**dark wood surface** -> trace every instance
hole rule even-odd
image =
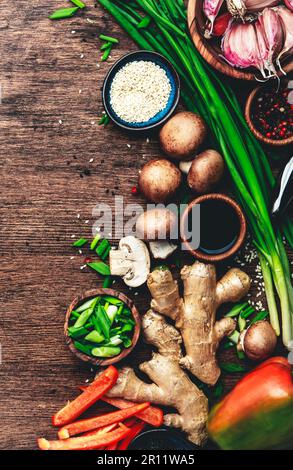
[[[63,326],[66,307],[77,294],[101,285],[101,281],[96,274],[88,269],[80,270],[84,257],[71,247],[72,235],[91,237],[91,228],[95,220],[92,214],[93,207],[100,201],[113,205],[113,194],[123,195],[127,201],[144,202],[140,196],[131,196],[131,187],[136,184],[138,171],[144,161],[160,155],[156,137],[152,136],[149,143],[145,137],[128,136],[110,124],[105,129],[97,124],[102,112],[100,89],[107,70],[124,53],[135,50],[135,46],[100,7],[94,7],[93,0],[87,0],[88,9],[72,19],[53,23],[47,19],[49,13],[56,8],[68,5],[66,0],[19,0],[15,2],[2,0],[0,25],[1,77],[2,102],[0,106],[1,120],[0,140],[1,156],[1,278],[0,338],[2,353],[0,399],[0,449],[36,449],[36,436],[56,436],[49,421],[52,414],[77,394],[77,386],[93,376],[93,371],[71,354],[64,341]],[[108,62],[101,65],[98,34],[102,32],[110,33],[120,39],[119,47],[114,49]],[[137,296],[118,282],[115,286],[133,297],[140,312],[147,310],[148,295],[142,288]],[[131,355],[130,363],[135,364],[148,354],[142,343]],[[231,386],[238,378],[237,374],[226,378],[227,387]],[[253,273],[255,266],[253,262],[246,270]]]

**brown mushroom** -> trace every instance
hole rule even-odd
[[[180,169],[187,174],[187,182],[190,188],[200,194],[208,193],[220,180],[222,178],[224,170],[224,161],[221,155],[216,151],[212,149],[209,149],[202,152],[191,162],[182,162],[180,165]]]
[[[177,160],[186,160],[192,158],[206,137],[207,133],[207,128],[205,123],[200,116],[191,112],[180,112],[171,118],[162,128],[159,135],[161,148],[168,156]]]
[[[172,239],[177,238],[178,234],[178,218],[175,213],[168,209],[164,208],[156,208],[148,210],[139,216],[136,222],[136,231],[137,237],[143,240],[165,240],[171,237]]]
[[[237,349],[244,352],[249,359],[256,361],[260,361],[265,359],[270,356],[273,352],[276,346],[277,342],[277,337],[275,332],[273,328],[270,323],[264,320],[256,322],[249,327],[245,330],[241,332]]]
[[[157,203],[162,203],[171,198],[175,193],[179,187],[181,182],[181,171],[172,163],[165,159],[156,159],[150,161],[144,165],[141,171],[138,184],[141,191],[148,200]]]

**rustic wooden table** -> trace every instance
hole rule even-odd
[[[91,212],[99,201],[113,206],[114,195],[123,195],[127,201],[145,202],[140,196],[131,196],[131,188],[136,184],[138,171],[144,161],[160,155],[156,137],[152,135],[148,143],[145,137],[130,137],[110,124],[105,128],[97,126],[102,112],[100,91],[104,77],[110,66],[122,55],[137,48],[101,8],[95,6],[93,0],[87,0],[88,8],[73,19],[52,23],[47,15],[57,7],[66,6],[66,1],[34,0],[2,1],[0,24],[1,76],[1,128],[0,137],[1,159],[1,293],[0,338],[2,353],[0,399],[0,449],[36,449],[36,436],[54,437],[55,433],[50,424],[50,416],[77,392],[77,385],[93,377],[93,371],[71,355],[63,340],[64,310],[76,293],[102,284],[96,274],[88,269],[80,270],[85,255],[80,255],[71,247],[72,237],[91,236],[91,228],[95,220]],[[98,34],[102,32],[109,32],[120,39],[119,47],[114,49],[108,62],[100,63]],[[147,291],[141,290],[136,298],[137,306],[142,313],[147,309],[148,299]],[[145,354],[142,343],[129,359],[134,364],[138,363]],[[239,378],[236,374],[225,379],[228,387]],[[249,272],[254,273],[255,261],[246,267]],[[116,287],[131,295],[122,284],[116,283]],[[257,291],[254,284],[252,295]]]

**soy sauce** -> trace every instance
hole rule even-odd
[[[230,249],[235,244],[240,232],[240,222],[238,216],[233,207],[224,201],[215,199],[211,199],[205,201],[200,204],[200,245],[199,249],[203,252],[211,255],[224,253]]]

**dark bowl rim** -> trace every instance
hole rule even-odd
[[[159,427],[161,428],[147,429],[148,430],[142,432],[137,436],[133,439],[129,447],[132,451],[136,448],[132,449],[133,442],[134,443],[146,435],[160,433],[164,432],[165,433],[174,436],[174,438],[181,442],[185,444],[186,448],[187,446],[189,448],[185,450],[194,450],[198,448],[198,446],[197,446],[186,439],[179,431],[175,429],[171,429],[164,427]]]
[[[107,73],[104,79],[102,89],[102,99],[105,110],[112,121],[118,126],[125,130],[130,131],[141,132],[149,130],[156,128],[160,126],[169,119],[174,112],[178,104],[180,97],[180,92],[181,88],[179,76],[175,68],[169,60],[163,55],[157,52],[144,49],[133,51],[125,54],[116,61],[111,67]],[[165,61],[170,70],[174,76],[176,84],[176,93],[175,97],[174,102],[168,113],[159,121],[155,123],[141,127],[131,127],[121,123],[112,116],[112,112],[109,108],[106,98],[106,88],[109,78],[115,67],[117,67],[121,61],[122,61],[126,58],[141,53],[147,53],[159,57]]]
[[[141,322],[140,315],[133,301],[123,293],[110,288],[98,288],[94,289],[88,290],[74,298],[68,307],[66,312],[64,326],[64,332],[66,344],[68,345],[73,354],[83,361],[91,364],[95,366],[106,366],[117,363],[129,355],[135,347],[140,336],[141,328]],[[128,348],[124,348],[119,355],[106,359],[105,360],[88,356],[75,348],[73,341],[68,334],[68,325],[71,312],[77,304],[85,300],[100,295],[109,295],[118,298],[128,306],[131,310],[135,324],[132,340],[132,345]]]

